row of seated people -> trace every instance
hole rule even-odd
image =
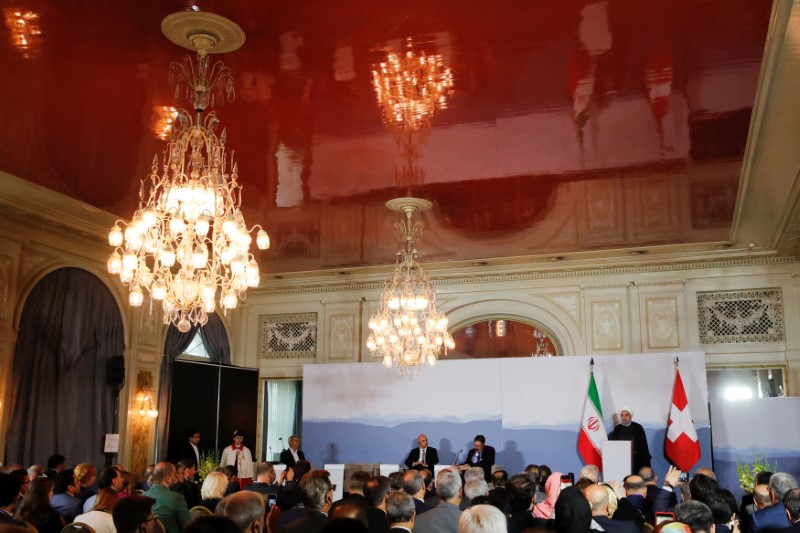
[[[583,520],[588,516],[588,529],[626,533],[652,530],[657,513],[673,512],[693,530],[708,533],[748,532],[765,533],[792,526],[792,495],[799,496],[794,478],[788,474],[760,475],[750,504],[742,506],[742,522],[736,521],[737,505],[730,492],[717,486],[712,471],[703,468],[686,484],[678,483],[679,471],[671,468],[661,486],[649,466],[620,483],[599,484],[599,471],[590,465],[582,470],[577,485],[562,491],[561,474],[534,465],[508,480],[505,471],[494,472],[490,491],[481,468],[467,469],[462,478],[456,470],[443,470],[435,482],[429,470],[398,472],[387,478],[357,471],[348,482],[346,498],[332,502],[333,489],[326,471],[311,471],[309,462],[301,461],[277,477],[271,463],[259,463],[255,482],[245,492],[259,493],[271,518],[260,525],[270,531],[321,531],[334,523],[328,517],[350,517],[363,525],[366,531],[384,532],[397,527],[424,532],[459,531],[459,522],[490,522],[496,510],[503,519],[503,531],[522,531],[529,528],[574,532],[583,531]],[[34,524],[38,531],[60,531],[64,524],[73,521],[87,524],[97,531],[116,531],[111,517],[118,502],[126,498],[121,468],[109,466],[97,475],[95,496],[78,480],[95,481],[83,476],[84,467],[58,472],[53,480],[45,476],[26,482],[9,473],[3,480],[14,479],[18,488],[12,504],[0,505],[0,523],[5,515]],[[195,507],[195,514],[218,512],[228,494],[239,489],[229,472],[209,472],[199,489],[194,481],[195,467],[193,460],[183,460],[176,466],[165,462],[154,466],[144,495],[153,498],[153,510],[168,533],[176,533],[187,529],[193,518],[190,508]],[[404,520],[400,493],[410,497],[414,515]],[[710,515],[714,529],[699,525]],[[393,495],[399,514],[394,514],[389,503]],[[702,515],[699,520],[685,515],[688,511]],[[762,498],[764,485],[768,499]],[[267,505],[276,500],[273,510]]]

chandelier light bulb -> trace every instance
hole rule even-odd
[[[110,231],[108,236],[109,244],[114,247],[120,246],[123,242],[123,235],[122,231],[118,226],[114,226]]]
[[[208,217],[204,216],[199,216],[195,222],[195,231],[199,237],[205,237],[208,233],[210,226]]]
[[[136,288],[130,292],[129,297],[129,304],[133,307],[138,307],[142,305],[143,301],[143,294],[139,288]]]
[[[151,293],[151,297],[155,300],[159,301],[164,299],[167,295],[167,286],[162,282],[160,281],[153,284]]]
[[[266,231],[265,232],[263,229],[258,231],[257,238],[257,247],[261,250],[267,250],[270,246],[270,239]]]
[[[391,356],[390,355],[386,355],[383,359],[383,366],[386,368],[391,368],[393,365],[393,360]]]
[[[121,257],[117,251],[112,253],[107,262],[107,269],[110,274],[115,275],[120,273],[122,269],[122,262]]]

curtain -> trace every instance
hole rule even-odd
[[[160,415],[157,424],[157,433],[156,460],[166,460],[170,422],[170,402],[172,387],[172,365],[175,358],[182,354],[191,343],[199,329],[201,337],[211,360],[216,363],[230,364],[230,347],[227,335],[222,321],[216,313],[210,313],[206,324],[201,327],[195,326],[185,333],[181,333],[173,324],[169,326],[164,345],[164,352],[160,372],[160,381],[158,407]]]
[[[279,381],[266,381],[267,409],[267,434],[265,448],[268,461],[274,461],[280,452],[288,447],[288,436],[298,433],[298,413],[300,396],[298,392],[299,381],[293,380],[283,380]]]
[[[124,354],[124,330],[118,306],[107,287],[91,273],[75,268],[64,268],[47,275],[35,286],[24,304],[14,356],[11,415],[7,438],[6,456],[9,462],[18,462],[23,465],[44,464],[49,456],[58,453],[66,457],[69,465],[85,462],[105,464],[103,451],[104,435],[112,431],[114,410],[112,388],[107,385],[106,366],[110,357]]]

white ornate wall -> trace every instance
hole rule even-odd
[[[485,264],[439,263],[428,267],[437,292],[437,306],[448,314],[452,328],[476,319],[499,315],[533,320],[553,335],[563,355],[642,353],[672,351],[706,351],[708,364],[743,364],[784,365],[788,371],[788,394],[800,394],[799,263],[762,253],[727,253],[723,249],[689,263],[671,257],[660,262],[649,255],[628,260],[544,261]],[[125,327],[127,384],[123,392],[121,413],[122,463],[132,466],[154,459],[155,423],[134,418],[136,385],[151,382],[157,387],[164,333],[160,318],[146,309],[131,310],[120,282],[104,271],[109,250],[104,238],[115,217],[1,174],[0,206],[0,276],[0,414],[0,454],[5,447],[4,437],[9,417],[7,400],[17,328],[25,297],[38,280],[56,268],[72,266],[87,269],[105,282],[119,303]],[[247,301],[225,318],[230,335],[233,361],[238,365],[259,368],[262,378],[301,378],[303,364],[354,362],[374,363],[365,347],[368,317],[376,310],[380,284],[390,275],[390,266],[324,271],[280,277],[265,276],[259,289],[250,291]],[[734,335],[703,344],[701,334],[708,340],[708,320],[701,327],[698,296],[705,308],[713,301],[743,301],[704,311],[710,317],[731,309],[740,316],[725,327]],[[29,211],[22,214],[2,200],[10,180],[18,197],[24,197]],[[758,334],[737,334],[735,327],[747,328],[748,321],[769,325]],[[294,345],[276,324],[293,329],[305,342]],[[31,224],[31,212],[39,217]]]

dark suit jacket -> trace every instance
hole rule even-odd
[[[182,459],[192,459],[199,462],[198,456],[197,458],[191,445],[187,439],[181,446],[178,453],[178,456],[176,457],[174,463]],[[198,454],[202,457],[203,450],[198,445]]]
[[[657,511],[666,511],[673,508],[677,505],[677,497],[675,493],[654,485],[647,485],[646,489],[647,489],[646,499],[654,506],[658,505],[660,507],[667,506],[667,508],[661,508],[655,510]]]
[[[286,465],[287,469],[289,468],[293,468],[295,464],[295,460],[290,450],[286,449],[281,452],[280,457],[280,462]],[[301,449],[296,452],[298,453],[299,460],[305,460],[305,456]]]
[[[418,447],[411,450],[404,464],[410,469],[421,470],[425,468],[425,467],[418,465],[412,466],[412,464],[419,461],[421,456],[421,449]],[[425,462],[427,465],[427,469],[433,472],[433,467],[439,463],[438,453],[436,449],[430,446],[426,448]]]
[[[416,515],[418,516],[427,511],[433,508],[422,501],[414,497],[413,499],[415,506]]]
[[[612,533],[640,533],[641,530],[634,521],[622,520],[613,520],[604,516],[593,516],[592,518],[602,527],[604,531]]]
[[[792,525],[789,521],[782,503],[779,502],[770,506],[755,512],[752,517],[752,529],[753,533],[759,533],[772,530],[788,528]]]
[[[389,533],[389,526],[387,516],[383,510],[375,508],[367,508],[368,529],[369,533]]]
[[[470,450],[464,463],[461,463],[471,466],[478,466],[484,468],[485,479],[488,483],[491,479],[491,468],[494,464],[495,460],[495,449],[491,446],[485,445],[482,453],[480,461],[473,462],[473,458],[478,451],[474,448]]]
[[[508,533],[519,533],[529,528],[538,529],[548,529],[548,525],[553,525],[551,520],[535,518],[529,510],[510,512],[507,516],[507,529]]]
[[[280,485],[274,484],[269,484],[262,482],[257,482],[257,481],[247,486],[244,490],[256,492],[263,495],[268,494],[275,494],[277,495],[281,492],[282,488]]]
[[[328,519],[327,515],[318,511],[307,511],[304,516],[288,524],[282,529],[283,533],[317,533],[323,529]]]
[[[796,522],[791,526],[777,531],[776,533],[800,533],[800,521],[799,521],[797,522]]]

